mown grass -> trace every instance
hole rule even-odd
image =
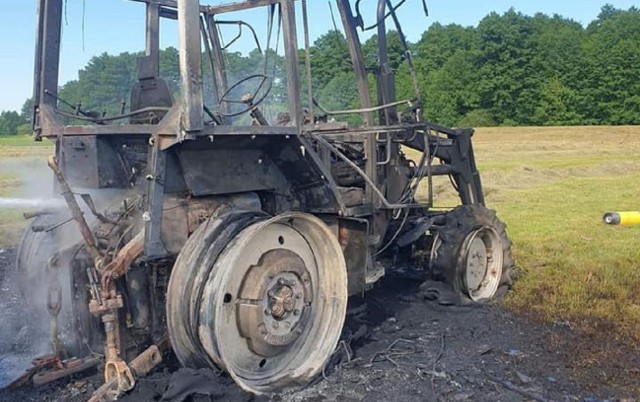
[[[7,158],[24,157],[35,157],[50,154],[52,149],[52,143],[47,140],[36,142],[33,137],[20,135],[4,136],[0,135],[0,161]]]
[[[482,176],[488,206],[496,210],[501,219],[507,223],[520,276],[506,302],[508,308],[536,316],[550,322],[569,322],[572,326],[589,332],[620,339],[630,344],[640,341],[640,227],[613,227],[602,224],[603,212],[621,210],[640,210],[640,127],[574,127],[570,128],[502,128],[480,129],[474,137],[476,156]],[[456,198],[447,180],[434,183],[436,205],[447,206],[455,204]],[[427,191],[424,185],[419,194],[424,197]]]
[[[0,136],[0,197],[17,197],[24,196],[25,181],[24,176],[37,164],[42,164],[46,157],[52,153],[53,147],[50,141],[35,142],[31,136]],[[14,209],[0,208],[0,248],[16,246],[27,223],[22,216],[22,210]]]

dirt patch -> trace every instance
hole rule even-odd
[[[309,387],[288,390],[272,396],[258,398],[243,392],[223,375],[219,382],[221,391],[214,396],[191,398],[197,400],[249,401],[254,400],[293,401],[371,401],[375,400],[420,401],[580,401],[614,400],[635,395],[632,382],[637,381],[638,351],[626,350],[627,359],[620,359],[622,354],[610,355],[605,352],[614,350],[615,343],[606,346],[602,353],[597,353],[603,345],[601,340],[585,337],[567,325],[543,326],[505,312],[499,305],[472,307],[443,307],[423,299],[414,281],[388,278],[363,299],[352,299],[343,338],[324,374]],[[25,388],[14,391],[0,391],[0,401],[32,400],[45,401],[85,401],[100,384],[102,376],[96,370],[40,388]],[[4,320],[0,330],[0,377],[16,376],[16,371],[6,372],[6,361],[14,361],[13,367],[27,366],[30,358],[40,351],[31,343],[35,338],[17,325],[8,326]],[[124,401],[160,401],[171,381],[171,373],[179,368],[172,354],[167,354],[165,363],[150,376],[139,380],[136,390],[120,399]],[[0,308],[19,322],[20,308],[23,304],[18,293],[13,288],[5,286],[11,276],[15,251],[5,250],[0,256]],[[585,365],[587,355],[592,355],[593,363]],[[605,372],[605,378],[598,370],[600,366]]]

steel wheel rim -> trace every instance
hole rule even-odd
[[[463,267],[462,280],[467,294],[474,301],[482,301],[492,298],[498,290],[502,274],[503,266],[503,248],[502,242],[498,233],[494,228],[488,227],[483,227],[470,233],[466,238],[461,249],[461,255]]]
[[[201,303],[198,336],[208,354],[225,368],[243,389],[256,393],[267,392],[289,383],[307,381],[320,372],[338,342],[346,312],[347,290],[346,267],[341,250],[336,238],[322,221],[310,215],[299,213],[289,213],[249,226],[232,240],[217,260],[205,286]]]

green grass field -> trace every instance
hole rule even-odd
[[[506,302],[510,309],[552,322],[568,320],[574,327],[618,337],[627,342],[640,341],[640,227],[609,227],[602,224],[602,215],[609,210],[640,210],[640,127],[573,127],[569,128],[501,128],[479,129],[474,138],[476,156],[483,179],[487,202],[507,224],[520,276]],[[1,168],[13,159],[27,163],[42,163],[53,150],[48,142],[34,143],[30,137],[0,137],[0,196],[19,196],[23,180]],[[17,210],[0,211],[0,248],[15,243],[24,224]],[[454,206],[456,201],[447,179],[435,182],[436,206]]]

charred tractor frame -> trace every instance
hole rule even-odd
[[[405,1],[376,0],[377,17],[370,29],[377,30],[379,66],[374,71],[376,86],[373,102],[359,36],[364,27],[359,1],[336,0],[350,53],[361,106],[357,110],[328,111],[315,102],[311,79],[307,5],[306,0],[248,0],[222,5],[200,5],[198,0],[131,0],[146,5],[146,53],[138,59],[138,79],[131,91],[130,107],[115,117],[71,107],[57,95],[63,0],[40,0],[34,90],[34,134],[55,142],[55,155],[48,160],[68,209],[37,212],[19,250],[18,267],[25,290],[43,286],[52,323],[52,343],[57,357],[86,356],[104,349],[105,387],[94,395],[94,400],[108,399],[135,386],[135,377],[146,374],[161,358],[162,348],[170,346],[183,366],[223,368],[244,390],[264,394],[294,383],[307,383],[323,369],[340,338],[349,295],[361,295],[397,265],[417,267],[427,280],[441,281],[467,301],[480,302],[494,298],[499,288],[509,285],[513,263],[504,225],[484,205],[483,191],[474,158],[471,129],[449,129],[422,120],[422,98],[413,73],[414,99],[396,100],[394,74],[388,62],[386,33],[389,26],[403,35],[396,11]],[[275,124],[260,109],[274,81],[267,73],[230,79],[219,29],[235,13],[257,8],[267,11],[270,29],[282,29],[286,110]],[[177,21],[179,35],[180,101],[176,99],[159,72],[159,25],[162,18]],[[453,210],[433,209],[432,187],[435,176],[449,176],[462,204]],[[331,117],[357,115],[363,123],[354,128]],[[208,65],[213,86],[205,90],[203,62]],[[429,190],[424,200],[416,199],[420,184]],[[420,156],[416,162],[404,156],[408,148]],[[298,53],[300,26],[306,51]],[[405,59],[411,68],[411,54],[406,47]],[[237,96],[238,88],[251,95]]]

